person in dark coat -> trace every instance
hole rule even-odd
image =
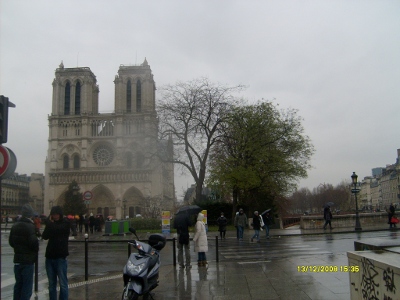
[[[84,220],[84,216],[81,214],[80,213],[78,222],[79,228],[79,232],[82,233],[83,229]]]
[[[67,268],[68,264],[66,259],[69,254],[68,245],[69,236],[71,228],[71,224],[67,219],[63,218],[62,208],[60,206],[56,206],[51,209],[49,218],[46,221],[46,226],[42,234],[42,238],[48,241],[45,257],[46,257],[45,265],[49,283],[49,296],[50,300],[57,300],[57,277],[60,285],[60,291],[59,300],[68,300],[68,287]]]
[[[84,221],[85,233],[88,233],[89,231],[89,222],[90,224],[89,218],[86,214],[84,217]]]
[[[185,212],[176,215],[174,221],[174,228],[177,229],[178,239],[177,247],[178,249],[178,263],[181,268],[184,268],[185,266],[183,258],[183,251],[185,251],[185,256],[186,268],[191,268],[190,246],[189,239],[189,228],[191,225],[189,214]]]
[[[251,239],[252,243],[255,237],[256,238],[258,243],[260,242],[260,236],[261,222],[260,217],[258,211],[255,211],[253,217],[253,221],[252,225],[254,229],[254,233],[255,232]]]
[[[324,209],[324,215],[325,223],[323,227],[324,231],[325,230],[327,225],[329,224],[330,229],[333,229],[331,225],[332,214],[330,208],[330,206],[326,206]]]
[[[33,282],[34,268],[34,264],[36,261],[39,249],[39,242],[36,233],[35,226],[32,219],[34,212],[32,208],[29,204],[25,204],[22,208],[22,217],[15,223],[11,229],[9,237],[9,244],[14,250],[14,273],[15,277],[14,294],[14,300],[29,300],[32,295]]]
[[[226,217],[225,217],[223,212],[221,212],[221,216],[217,219],[217,223],[219,227],[220,236],[221,240],[223,237],[225,240],[226,231],[227,221]]]
[[[391,203],[388,211],[388,223],[390,226],[390,228],[392,228],[396,227],[395,223],[392,222],[392,218],[395,214],[395,208],[393,204],[394,203]]]
[[[93,213],[90,213],[89,222],[90,233],[94,234],[93,233],[93,229],[95,225],[95,220],[96,220],[94,216],[93,217]]]

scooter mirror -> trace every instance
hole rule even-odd
[[[140,239],[138,237],[135,229],[131,227],[130,229],[129,227],[129,231],[135,235],[138,240]]]

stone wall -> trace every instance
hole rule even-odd
[[[378,224],[387,224],[388,220],[387,213],[383,212],[378,213],[363,213],[359,214],[360,222],[362,227],[365,226],[365,227],[372,226]],[[323,215],[317,215],[315,216],[302,216],[300,222],[300,229],[318,229],[322,228],[325,222]],[[355,214],[345,214],[343,215],[333,215],[333,219],[331,221],[333,228],[338,228],[355,227]]]

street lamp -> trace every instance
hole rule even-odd
[[[357,194],[359,191],[357,188],[357,180],[358,176],[357,176],[354,171],[352,175],[351,175],[353,186],[355,187],[351,190],[353,194],[354,192],[355,197],[356,207],[356,220],[355,229],[356,231],[360,231],[362,230],[360,222],[358,209]]]

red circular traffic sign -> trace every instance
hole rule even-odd
[[[9,165],[10,160],[10,156],[9,152],[7,148],[1,145],[0,146],[0,177],[6,172]]]
[[[93,193],[90,191],[85,191],[83,194],[83,199],[86,200],[91,200],[93,196]]]

